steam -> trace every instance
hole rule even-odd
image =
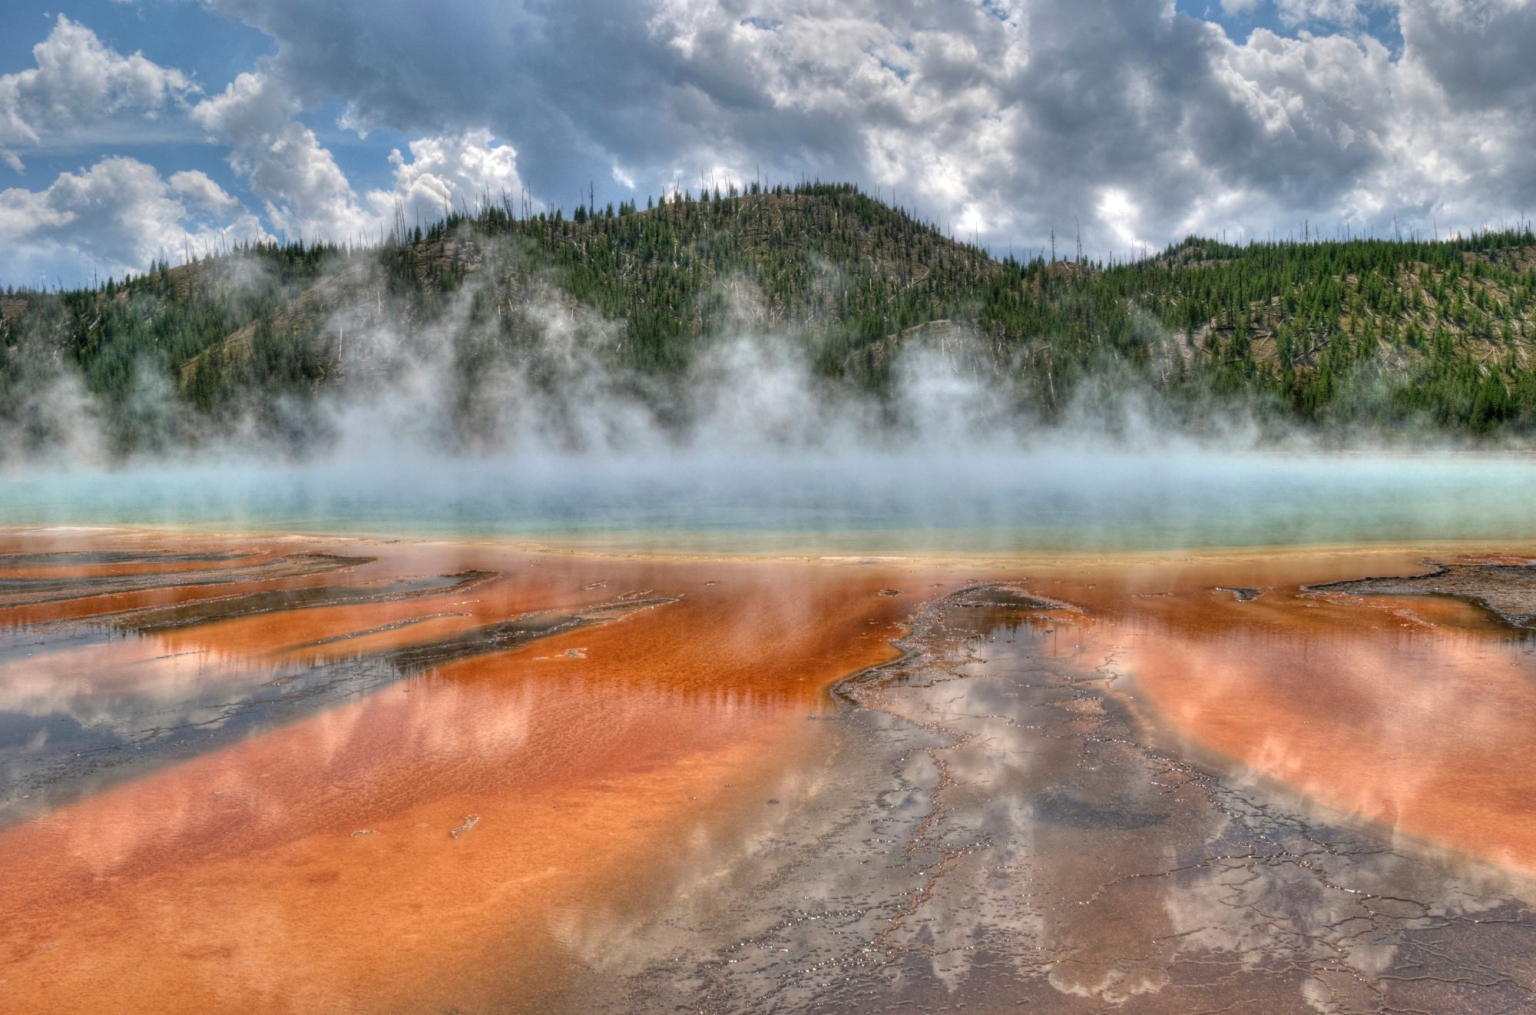
[[[1306,431],[1282,429],[1242,405],[1210,404],[1192,430],[1140,381],[1106,372],[1079,386],[1075,401],[1049,418],[1008,372],[993,368],[974,337],[955,327],[912,336],[892,354],[890,385],[876,390],[818,373],[814,332],[773,323],[742,280],[727,281],[722,319],[678,376],[624,368],[626,329],[570,300],[546,278],[518,276],[493,264],[428,317],[390,300],[375,267],[348,262],[313,287],[319,342],[335,373],[320,389],[271,398],[249,389],[207,415],[194,411],[163,371],[140,365],[124,399],[95,400],[72,371],[22,349],[17,413],[0,421],[0,524],[180,524],[204,528],[496,534],[538,538],[611,539],[665,548],[719,550],[804,548],[1008,551],[1025,547],[1134,547],[1446,538],[1536,538],[1536,469],[1521,453],[1477,454],[1412,437],[1388,448],[1366,442],[1329,447]],[[235,300],[266,285],[259,263],[236,259],[221,282]],[[516,251],[492,249],[484,256],[516,263]]]
[[[953,359],[920,349],[900,357],[892,390],[880,395],[816,375],[809,345],[786,335],[747,327],[706,341],[680,376],[663,378],[613,366],[625,338],[622,326],[561,302],[551,290],[517,306],[518,329],[537,338],[508,348],[470,319],[467,296],[434,327],[410,332],[392,317],[362,331],[367,345],[353,352],[357,370],[383,382],[353,386],[318,402],[320,426],[340,458],[450,455],[490,461],[557,456],[585,458],[738,455],[773,458],[791,455],[891,454],[918,447],[1020,444],[1024,416],[1006,409],[1002,390],[960,373]]]
[[[515,245],[466,236],[457,239],[477,269],[433,311],[390,298],[384,268],[371,257],[348,258],[289,304],[305,308],[310,352],[330,376],[311,390],[272,395],[259,385],[221,395],[211,415],[194,411],[178,389],[189,383],[150,363],[136,364],[126,398],[94,399],[58,351],[39,339],[23,340],[10,381],[17,411],[0,417],[0,466],[113,468],[180,463],[306,462],[458,458],[492,460],[548,455],[897,455],[917,451],[1020,453],[1072,444],[1148,452],[1193,446],[1231,451],[1313,446],[1316,435],[1278,428],[1250,404],[1213,402],[1177,417],[1145,380],[1107,363],[1079,385],[1065,410],[1046,413],[1017,371],[1001,369],[963,325],[941,322],[880,344],[892,381],[878,390],[815,370],[826,321],[776,322],[744,278],[720,281],[720,310],[680,374],[627,368],[625,323],[603,319],[528,267]],[[234,256],[218,260],[196,284],[219,291],[232,306],[258,307],[276,287],[258,256]],[[258,359],[249,327],[200,357],[222,362]],[[1175,339],[1147,320],[1164,361],[1178,355]]]

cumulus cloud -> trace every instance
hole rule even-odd
[[[90,128],[111,127],[108,133],[121,138],[126,123],[158,120],[167,110],[178,109],[198,89],[181,71],[157,65],[138,53],[125,57],[105,46],[91,29],[59,15],[49,36],[32,49],[36,67],[0,76],[0,158],[19,173],[24,166],[17,152],[57,138],[78,138]]]
[[[1536,43],[1536,5],[1529,0],[1404,0],[1398,16],[1405,38],[1412,40],[1411,60],[1441,87],[1457,112],[1506,113],[1512,120],[1529,111],[1536,96],[1536,74],[1530,56]]]
[[[1366,20],[1366,7],[1381,6],[1379,0],[1274,0],[1282,21],[1294,25],[1310,22],[1323,22],[1351,26],[1361,24]]]
[[[1399,0],[1404,47],[1398,55],[1359,30],[1376,0],[1276,0],[1282,22],[1342,26],[1349,34],[1281,36],[1259,29],[1243,42],[1161,0],[1022,0],[1016,3],[849,0],[575,0],[557,5],[448,0],[426,7],[403,0],[208,0],[213,8],[243,19],[279,41],[274,67],[305,105],[341,98],[353,123],[416,132],[489,129],[519,146],[522,174],[539,195],[558,200],[586,184],[656,190],[730,176],[851,178],[891,193],[968,237],[1036,244],[1080,217],[1090,250],[1106,253],[1128,238],[1125,207],[1140,209],[1134,235],[1166,241],[1185,229],[1289,230],[1303,218],[1380,229],[1395,216],[1473,227],[1516,211],[1536,184],[1536,139],[1525,125],[1534,75],[1525,59],[1536,23],[1525,0]],[[1249,0],[1227,0],[1229,12],[1252,11]]]
[[[339,240],[369,238],[377,226],[376,217],[360,204],[347,177],[313,131],[297,119],[302,106],[275,76],[260,71],[239,74],[222,93],[203,100],[192,109],[191,116],[217,141],[231,146],[230,165],[248,180],[252,192],[264,201],[267,218],[282,235],[295,240]]]
[[[271,72],[261,70],[239,74],[224,91],[195,105],[190,115],[218,141],[231,146],[230,163],[264,202],[267,218],[289,240],[368,240],[394,225],[397,211],[408,220],[434,221],[450,209],[475,207],[484,199],[520,198],[524,187],[517,171],[516,149],[498,142],[487,129],[474,129],[420,138],[409,143],[409,160],[396,148],[389,158],[395,168],[393,189],[358,194],[331,152],[321,144],[315,132],[301,122],[302,102]]]
[[[411,157],[408,162],[397,148],[391,154],[390,162],[396,167],[393,191],[376,190],[369,193],[369,201],[377,213],[387,213],[397,205],[407,221],[431,222],[453,209],[473,209],[482,201],[522,200],[524,187],[517,171],[516,150],[509,145],[498,143],[488,130],[481,129],[446,136],[423,138],[408,144]]]
[[[78,173],[63,173],[43,191],[12,188],[0,192],[0,233],[8,241],[0,250],[0,277],[31,280],[69,266],[71,284],[79,283],[79,270],[93,266],[102,277],[140,271],[158,257],[179,260],[189,252],[196,255],[235,243],[268,238],[258,219],[202,172],[184,171],[165,178],[152,166],[128,157],[109,157]]]
[[[99,277],[142,271],[162,256],[173,261],[240,242],[273,239],[269,229],[288,240],[368,240],[393,227],[399,214],[409,221],[432,222],[450,208],[474,208],[482,200],[523,199],[524,187],[517,170],[517,150],[479,129],[417,139],[408,145],[409,156],[393,151],[394,185],[358,194],[332,155],[298,118],[302,106],[284,89],[260,73],[240,73],[223,92],[198,102],[189,112],[194,121],[230,150],[230,162],[265,206],[266,222],[202,171],[163,172],[133,157],[109,157],[75,173],[64,173],[44,189],[11,188],[0,193],[0,233],[8,242],[0,251],[0,277],[15,281],[64,278],[76,285],[93,270]]]
[[[0,153],[14,154],[51,137],[125,130],[152,117],[198,127],[228,155],[274,232],[290,239],[367,239],[392,226],[398,209],[410,219],[520,191],[567,206],[592,183],[603,201],[729,180],[854,179],[964,236],[1024,250],[1080,227],[1090,255],[1123,254],[1194,231],[1249,236],[1298,231],[1304,218],[1326,230],[1467,229],[1510,220],[1536,204],[1536,23],[1531,0],[1220,0],[1229,15],[1273,11],[1274,19],[1241,40],[1163,0],[639,0],[439,0],[204,0],[211,9],[242,19],[276,40],[278,49],[207,97],[183,73],[110,51],[88,28],[59,17],[30,69],[0,77]],[[328,102],[344,106],[341,123],[362,133],[386,126],[416,139],[394,155],[393,185],[362,192],[305,120]],[[1395,15],[1403,44],[1391,48],[1368,33],[1374,11]],[[179,191],[163,181],[177,206],[215,216],[211,195]]]

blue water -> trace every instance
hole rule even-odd
[[[725,456],[349,462],[307,466],[203,464],[113,471],[45,470],[0,474],[0,526],[175,526],[201,530],[498,538],[585,543],[636,550],[770,552],[809,548],[827,552],[1011,552],[1451,540],[1536,541],[1536,458],[1455,453],[1393,456],[1180,453],[1134,454],[1060,451],[1025,455],[934,454],[794,459]]]

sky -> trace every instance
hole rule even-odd
[[[0,285],[73,286],[253,240],[375,241],[402,213],[411,224],[492,195],[570,210],[591,186],[600,204],[731,182],[850,181],[1000,255],[1040,253],[1054,231],[1069,253],[1079,230],[1089,257],[1125,259],[1197,232],[1237,241],[1306,235],[1437,235],[1516,225],[1536,204],[1536,0],[433,0],[7,0],[0,46]]]

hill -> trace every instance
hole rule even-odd
[[[1484,234],[1435,243],[1371,240],[1231,246],[1195,237],[1132,264],[998,260],[849,186],[816,185],[700,195],[654,203],[529,215],[496,201],[425,226],[398,222],[391,241],[365,250],[301,244],[255,246],[67,293],[8,290],[0,302],[0,424],[34,443],[48,440],[37,394],[59,376],[77,374],[120,451],[154,440],[186,440],[254,417],[262,427],[304,426],[291,410],[331,390],[380,383],[414,363],[399,350],[443,357],[461,377],[468,406],[478,377],[512,363],[535,383],[563,384],[578,351],[585,370],[597,362],[657,403],[713,341],[742,332],[780,336],[803,351],[827,381],[880,394],[906,348],[927,347],[999,389],[1022,409],[1048,419],[1064,411],[1091,376],[1147,390],[1195,424],[1215,406],[1235,405],[1281,424],[1390,427],[1424,420],[1457,433],[1482,434],[1536,432],[1535,238],[1529,232]],[[146,388],[166,391],[188,413],[177,435],[152,437],[141,412]]]

